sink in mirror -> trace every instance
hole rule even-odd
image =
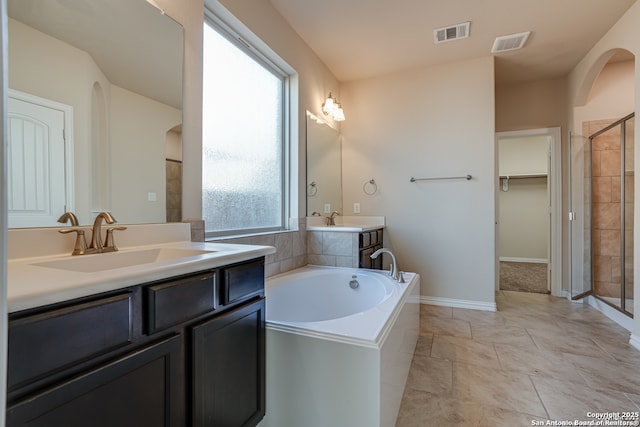
[[[342,138],[339,132],[322,119],[307,111],[306,129],[307,143],[307,215],[311,216],[314,211],[324,215],[328,215],[325,208],[328,204],[329,213],[335,211],[342,213],[342,189],[341,148]]]
[[[67,0],[63,1],[7,0],[8,22],[8,70],[10,91],[8,98],[10,161],[16,175],[9,177],[9,227],[30,227],[55,226],[57,218],[66,210],[76,212],[82,224],[89,224],[96,212],[113,211],[121,224],[156,223],[181,220],[181,154],[183,42],[183,27],[145,0]],[[38,150],[23,149],[30,144],[36,145]]]
[[[175,261],[201,255],[205,255],[215,252],[210,250],[187,249],[173,248],[154,248],[134,251],[103,253],[99,254],[75,256],[67,258],[41,262],[30,264],[36,266],[76,272],[91,273],[152,263],[166,261]]]

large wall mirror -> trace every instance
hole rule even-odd
[[[88,224],[99,211],[110,211],[120,223],[155,223],[180,220],[182,95],[183,49],[183,28],[145,0],[68,0],[62,1],[8,0],[8,36],[9,90],[8,101],[9,165],[8,202],[10,227],[53,226],[64,210],[73,210],[82,224]]]
[[[306,129],[307,147],[307,215],[311,216],[315,212],[325,216],[334,211],[342,212],[342,191],[341,144],[342,138],[339,132],[320,118],[307,111]]]

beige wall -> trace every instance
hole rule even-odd
[[[182,111],[113,85],[110,89],[110,153],[112,158],[111,183],[111,191],[113,195],[110,209],[121,223],[166,222],[166,140],[168,131],[182,122]],[[148,200],[148,192],[156,193],[156,201]]]
[[[345,213],[356,202],[360,202],[362,215],[386,215],[385,246],[393,248],[402,270],[419,272],[422,277],[422,295],[434,299],[442,298],[479,302],[486,309],[494,303],[495,269],[495,213],[494,96],[493,57],[477,59],[411,71],[373,79],[342,84],[341,94],[347,120],[342,124],[343,138],[343,180]],[[473,180],[450,180],[409,183],[411,177],[461,176],[472,174]],[[373,197],[363,193],[363,183],[373,178],[378,185],[378,191]]]
[[[625,49],[634,54],[637,59],[640,54],[640,3],[635,3],[625,14],[589,52],[573,70],[569,76],[569,99],[571,107],[582,107],[587,103],[589,93],[598,75],[604,66],[617,49]],[[640,105],[640,67],[635,67],[634,73],[633,106]],[[634,209],[634,224],[640,224],[640,210],[637,206],[640,196],[639,174],[636,174],[634,189],[636,205]],[[640,316],[636,315],[633,321],[631,342],[640,349]],[[580,121],[580,111],[573,108],[569,110],[571,124],[574,131],[580,134],[582,129],[575,124]],[[634,227],[634,253],[640,253],[640,227]],[[640,288],[640,275],[636,274],[634,278],[634,294],[638,295]],[[640,257],[635,256],[634,261],[634,270],[639,272],[640,264]],[[640,313],[640,301],[636,297],[634,305],[634,313]],[[640,150],[636,150],[634,157],[635,164],[640,164]],[[636,133],[633,145],[638,146],[640,138]],[[638,118],[636,115],[635,122],[637,127]]]
[[[612,119],[619,119],[635,111],[634,98],[634,61],[628,61],[608,64],[604,66],[591,88],[586,104],[573,108],[574,116],[573,128],[582,135],[583,123],[595,120]]]

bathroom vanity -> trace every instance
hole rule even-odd
[[[19,259],[9,263],[9,330],[7,426],[163,426],[256,425],[265,414],[265,337],[264,256],[274,252],[272,247],[181,242],[158,245],[163,251],[183,250],[187,256],[94,272],[76,271],[81,264],[86,271],[93,261],[76,261],[82,257],[46,257],[42,259]],[[42,292],[29,293],[26,281],[40,276]],[[134,259],[145,248],[124,248],[118,253]],[[80,276],[84,276],[88,286],[79,285]],[[116,254],[99,254],[86,257],[108,257]]]
[[[313,216],[307,218],[308,253],[309,263],[315,265],[377,269],[382,269],[382,257],[373,260],[369,257],[377,250],[383,247],[383,230],[385,226],[385,217],[355,216],[336,216],[334,225],[326,225],[326,218]]]

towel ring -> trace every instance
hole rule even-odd
[[[312,181],[308,186],[307,191],[307,195],[310,197],[312,197],[316,195],[318,191],[318,189],[317,185],[315,181]]]
[[[372,180],[366,181],[363,185],[363,192],[367,195],[371,195],[369,196],[376,194],[378,190],[378,188],[377,184],[374,179],[370,179]]]

